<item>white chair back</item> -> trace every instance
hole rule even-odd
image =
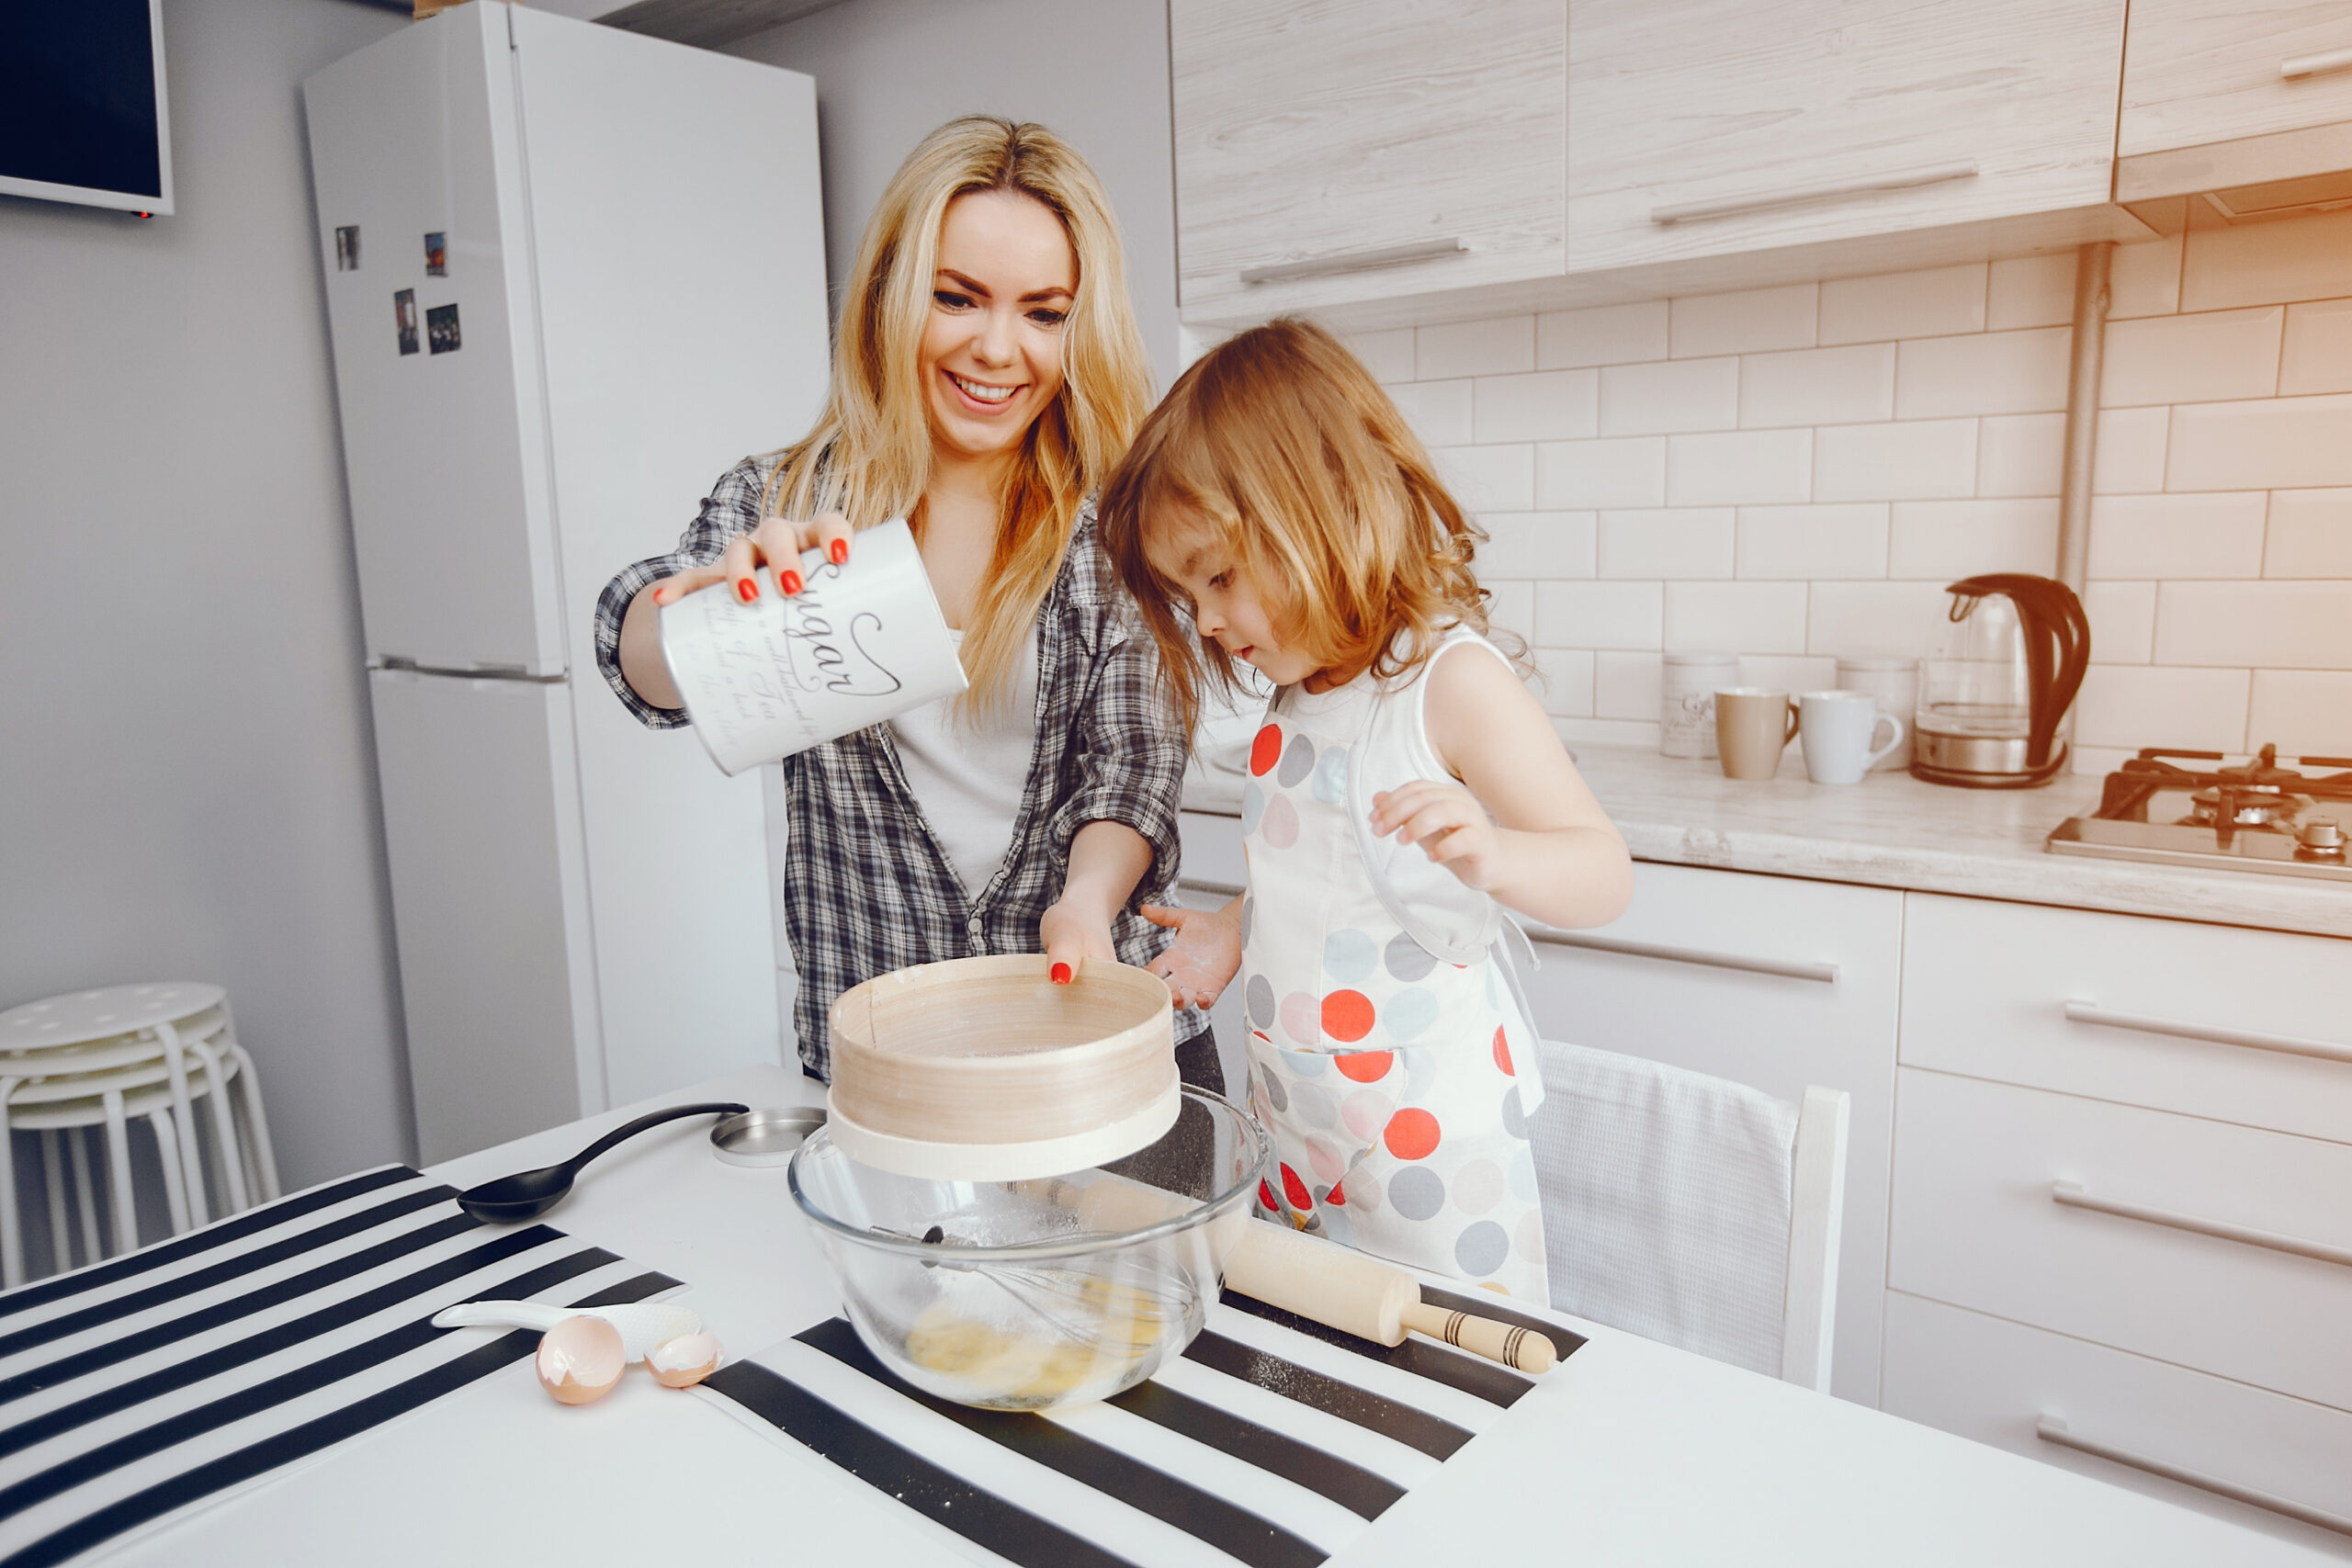
[[[1541,1045],[1547,1096],[1532,1127],[1554,1306],[1560,1311],[1825,1391],[1829,1374],[1849,1098],[1842,1090],[1809,1089],[1804,1106],[1791,1105],[1746,1086],[1645,1059],[1547,1041]]]

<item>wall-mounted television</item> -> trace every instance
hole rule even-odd
[[[161,0],[0,0],[0,194],[117,209],[146,214],[174,211]]]

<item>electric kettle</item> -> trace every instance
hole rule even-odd
[[[1921,662],[1912,773],[1928,782],[1972,787],[2022,788],[2046,784],[2064,769],[2068,754],[2060,729],[2083,680],[2089,655],[2089,627],[2080,600],[2071,589],[2054,580],[2021,574],[1990,574],[1952,583],[1947,626],[1936,652]]]

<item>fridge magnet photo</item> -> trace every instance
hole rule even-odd
[[[458,351],[461,345],[458,304],[451,304],[430,308],[426,312],[426,330],[430,354],[436,355]]]
[[[415,355],[419,350],[418,325],[413,288],[395,291],[394,297],[399,352],[402,355]]]
[[[360,230],[356,226],[338,226],[334,231],[335,254],[337,270],[346,272],[359,270]]]
[[[424,242],[427,276],[447,276],[446,233],[441,231],[424,233]]]

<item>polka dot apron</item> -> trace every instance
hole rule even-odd
[[[1416,778],[1448,779],[1427,741],[1421,708],[1430,660],[1405,681],[1384,686],[1369,676],[1321,694],[1295,686],[1278,692],[1253,745],[1242,804],[1250,882],[1242,913],[1250,1103],[1274,1144],[1280,1167],[1259,1195],[1270,1215],[1388,1259],[1546,1302],[1543,1228],[1526,1117],[1540,1100],[1540,1085],[1515,1073],[1535,1063],[1535,1036],[1489,948],[1500,909],[1411,847],[1356,829],[1374,795]],[[1458,628],[1441,645],[1440,657],[1464,641],[1502,658],[1484,638]],[[1429,951],[1433,944],[1470,962],[1447,962]]]

